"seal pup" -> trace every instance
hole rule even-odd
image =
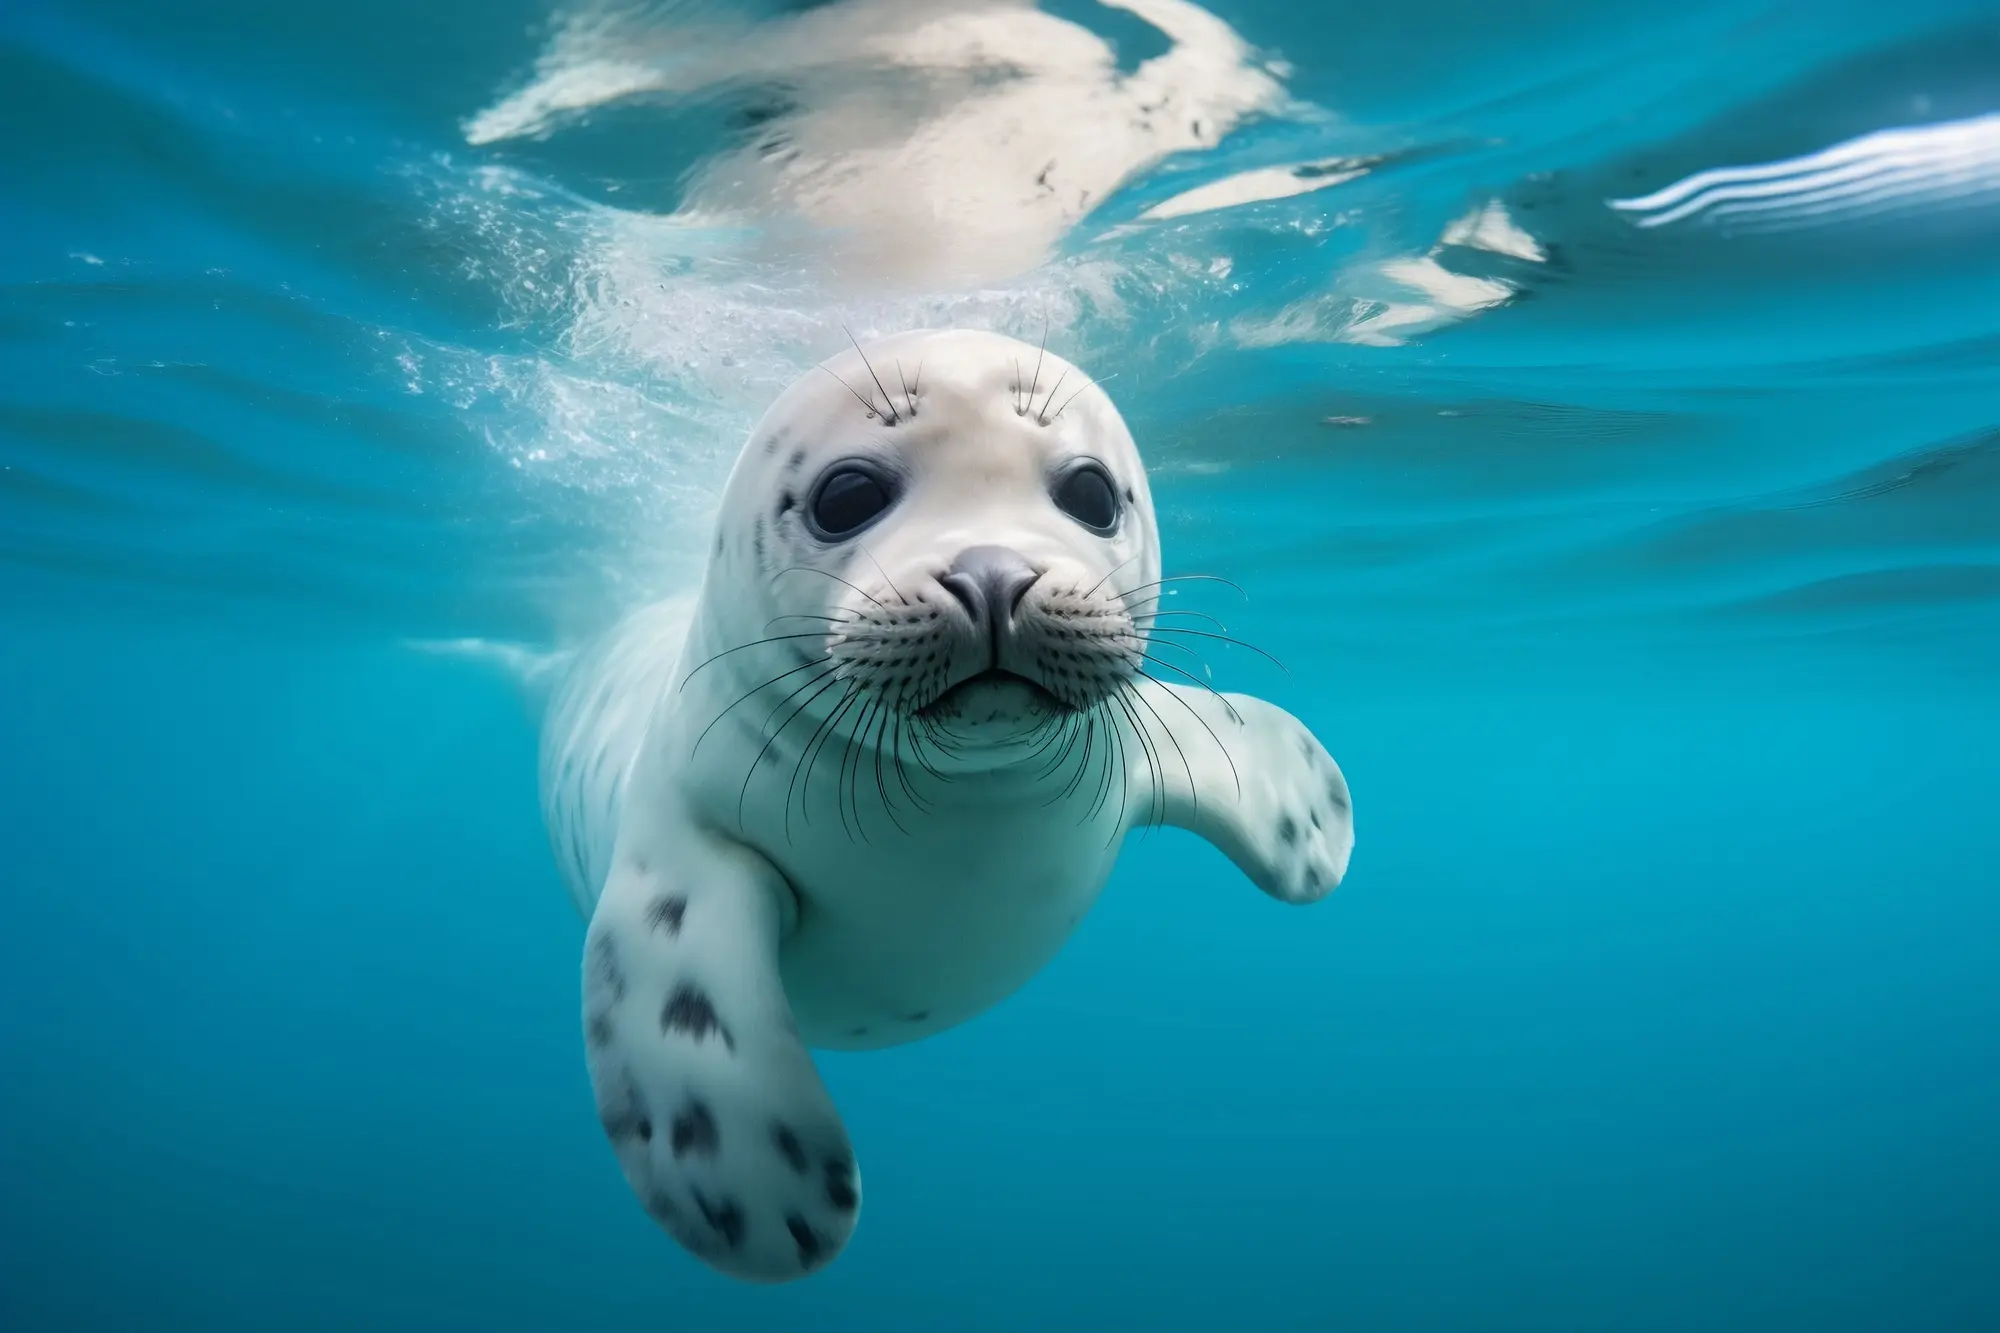
[[[926,330],[886,338],[827,360],[781,394],[751,433],[723,492],[712,551],[695,604],[660,603],[628,619],[577,665],[553,701],[543,741],[543,803],[559,863],[586,918],[582,1027],[598,1113],[628,1182],[651,1215],[686,1248],[722,1273],[764,1283],[795,1279],[830,1262],[853,1232],[862,1193],[852,1145],[807,1050],[894,1046],[964,1022],[1016,990],[1055,954],[1099,893],[1129,829],[1166,823],[1214,843],[1263,891],[1288,903],[1318,900],[1343,878],[1353,843],[1349,790],[1339,768],[1304,725],[1266,701],[1212,690],[1168,651],[1217,633],[1188,613],[1164,611],[1156,520],[1132,435],[1104,391],[1065,359],[994,333]]]

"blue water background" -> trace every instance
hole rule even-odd
[[[670,210],[682,171],[738,128],[727,97],[618,108],[547,140],[475,150],[461,127],[536,60],[548,13],[529,4],[137,5],[97,0],[0,14],[0,810],[0,1326],[39,1328],[513,1328],[1986,1330],[2000,1325],[2000,213],[1976,200],[1776,237],[1630,229],[1603,207],[1707,167],[1804,155],[1876,129],[2000,111],[2000,29],[1989,5],[1299,6],[1244,0],[1216,11],[1291,63],[1288,89],[1337,115],[1257,125],[1140,176],[1101,210],[1119,222],[1196,181],[1267,161],[1402,152],[1400,167],[1200,224],[1235,257],[1234,286],[1173,288],[1123,321],[1057,304],[1057,345],[1103,374],[1152,464],[1169,569],[1231,576],[1201,603],[1289,666],[1219,654],[1217,681],[1280,701],[1324,737],[1356,791],[1358,846],[1349,881],[1312,909],[1264,900],[1212,849],[1174,831],[1137,839],[1069,949],[1020,995],[965,1027],[897,1051],[820,1058],[859,1149],[868,1197],[856,1240],[824,1275],[778,1290],[733,1285],[681,1253],[635,1206],[596,1125],[577,1032],[580,923],[557,882],[536,811],[534,703],[502,660],[436,643],[559,645],[647,577],[650,543],[685,542],[755,393],[701,400],[684,368],[587,353],[563,334],[592,260],[579,237],[616,184],[632,209]],[[1509,301],[1393,346],[1226,337],[1232,318],[1281,310],[1493,196],[1549,250]],[[1079,254],[1141,272],[1158,238],[1105,239],[1094,218],[1018,296],[965,312],[1032,335]],[[602,435],[536,472],[551,417],[547,373]],[[499,161],[547,193],[495,203],[475,173]],[[1133,19],[1076,3],[1059,12],[1140,46]],[[563,299],[522,304],[520,282],[555,270]]]

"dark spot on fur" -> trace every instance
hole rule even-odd
[[[777,515],[782,516],[790,512],[794,507],[796,503],[795,497],[788,491],[781,496],[781,500],[777,510]]]
[[[1278,828],[1278,832],[1281,839],[1288,847],[1297,843],[1299,829],[1296,821],[1289,813],[1281,817]]]
[[[1316,809],[1310,812],[1310,821],[1315,830],[1319,830],[1323,828],[1321,816]]]
[[[853,1027],[849,1029],[849,1035],[857,1037],[867,1036],[870,1030],[866,1025]]]
[[[930,1009],[922,1009],[903,1015],[905,1022],[919,1023],[929,1020],[931,1013]]]
[[[1135,502],[1135,492],[1133,488],[1129,486],[1124,489],[1124,496],[1128,502]]]
[[[713,551],[714,555],[719,556],[723,553],[725,544],[722,536],[718,534],[714,542]]]
[[[607,991],[614,1002],[624,1000],[626,992],[626,982],[618,961],[616,948],[609,934],[601,934],[591,945],[589,967],[589,982],[592,988]]]
[[[682,982],[671,994],[662,1011],[661,1024],[663,1032],[681,1032],[699,1044],[712,1034],[719,1035],[728,1050],[735,1051],[733,1036],[721,1022],[711,1001],[701,989],[690,983]]]
[[[809,1167],[808,1157],[797,1135],[789,1126],[778,1124],[773,1127],[772,1139],[779,1152],[783,1155],[793,1170],[801,1174],[806,1173]]]
[[[651,1128],[636,1082],[629,1070],[622,1070],[615,1076],[617,1097],[604,1097],[599,1103],[600,1123],[608,1138],[616,1144],[639,1134],[643,1140],[650,1138]]]
[[[829,1158],[823,1163],[824,1179],[827,1200],[836,1209],[843,1212],[853,1211],[858,1202],[858,1196],[853,1185],[853,1166],[851,1161],[839,1158]]]
[[[677,1159],[692,1151],[712,1158],[719,1150],[719,1134],[712,1114],[706,1104],[691,1098],[674,1119],[671,1126],[671,1146],[673,1154]]]
[[[787,1228],[796,1243],[799,1259],[802,1265],[811,1266],[818,1260],[824,1249],[824,1243],[800,1214],[788,1214],[786,1221]]]
[[[644,1206],[649,1215],[662,1222],[677,1222],[679,1218],[679,1208],[670,1195],[663,1190],[656,1189],[648,1192],[644,1201]]]
[[[705,1228],[681,1224],[677,1222],[667,1228],[679,1243],[691,1253],[702,1259],[712,1262],[722,1253],[723,1247],[714,1233]]]
[[[794,451],[789,460],[787,466],[789,471],[797,471],[805,461],[806,453],[802,448]]]
[[[586,1029],[587,1043],[592,1049],[602,1049],[610,1045],[614,1035],[614,1031],[608,1014],[600,1012],[589,1016]]]
[[[727,1197],[713,1203],[697,1189],[693,1191],[695,1201],[704,1219],[713,1230],[720,1234],[730,1249],[740,1246],[746,1231],[745,1219],[740,1203]]]
[[[1350,808],[1350,803],[1346,794],[1336,782],[1329,785],[1328,794],[1331,805],[1336,809],[1345,811]]]
[[[663,930],[671,937],[676,937],[680,932],[687,905],[687,898],[676,895],[656,898],[649,906],[646,913],[647,924],[655,929]]]
[[[1302,731],[1297,737],[1300,752],[1303,758],[1311,762],[1315,757],[1315,746],[1309,736]]]
[[[1321,880],[1318,872],[1314,869],[1308,868],[1302,877],[1302,891],[1307,894],[1316,893],[1320,887]]]

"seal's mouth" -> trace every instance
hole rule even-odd
[[[1038,683],[1009,670],[995,667],[980,672],[953,685],[919,711],[920,716],[936,716],[959,709],[967,705],[984,704],[1004,709],[1017,701],[1019,711],[1026,712],[1033,708],[1056,713],[1068,711],[1068,706]]]

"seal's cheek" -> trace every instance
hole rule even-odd
[[[767,582],[783,571],[803,565],[814,565],[838,572],[848,553],[828,550],[823,543],[814,541],[805,530],[797,496],[781,496],[779,502],[753,514],[742,515],[724,529],[718,541],[716,559],[732,569],[742,569]]]

